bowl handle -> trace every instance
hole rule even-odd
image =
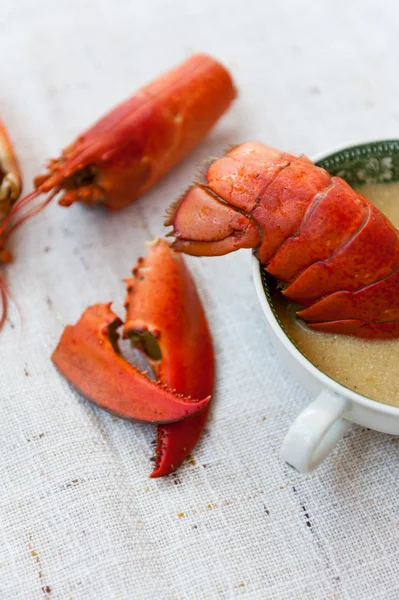
[[[283,442],[281,453],[283,459],[301,473],[307,473],[316,469],[332,450],[353,423],[341,417],[349,405],[349,400],[324,389],[311,404],[300,413],[289,429]]]

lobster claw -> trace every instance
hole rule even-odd
[[[210,398],[197,401],[171,391],[164,385],[153,381],[125,360],[119,352],[117,341],[118,337],[117,328],[123,323],[110,308],[110,304],[97,304],[87,308],[76,325],[66,327],[52,357],[53,362],[61,373],[80,393],[105,410],[122,418],[153,423],[166,423],[188,418],[206,409]]]
[[[145,258],[140,258],[133,269],[131,278],[126,279],[127,295],[125,303],[126,311],[126,319],[123,335],[131,340],[132,344],[143,352],[161,382],[183,394],[195,397],[206,397],[211,394],[214,382],[214,356],[211,337],[204,312],[193,280],[181,255],[173,251],[169,243],[161,239],[157,239],[149,244],[149,255]],[[185,421],[158,426],[157,431],[156,462],[151,477],[163,476],[175,470],[190,453],[197,442],[206,421],[209,405],[203,411],[190,417]]]
[[[88,307],[76,325],[66,327],[52,357],[54,364],[65,378],[81,393],[100,407],[123,418],[144,421],[158,424],[155,468],[150,477],[158,477],[174,471],[194,448],[206,421],[214,378],[214,357],[211,337],[204,312],[194,283],[181,255],[175,252],[165,240],[157,239],[149,245],[149,257],[139,259],[132,272],[134,276],[127,279],[126,320],[123,332],[124,338],[130,339],[133,346],[143,352],[158,378],[155,383],[125,360],[119,351],[117,330],[123,323],[110,309],[110,304],[98,304]]]

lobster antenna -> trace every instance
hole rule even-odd
[[[42,193],[37,189],[28,194],[15,203],[7,216],[2,223],[0,227],[0,237],[4,237],[3,236],[6,230],[11,221],[20,211],[22,209]]]
[[[15,222],[10,226],[12,220],[22,209],[28,205],[42,193],[39,188],[26,195],[20,200],[16,202],[11,210],[0,226],[0,237],[3,246],[14,231],[27,220],[42,210],[53,198],[58,193],[58,189],[53,190],[45,199],[45,200],[37,205],[32,207]],[[21,317],[21,312],[18,305],[12,297],[4,277],[0,275],[0,332],[4,325],[8,315],[8,310],[9,298],[14,303]]]
[[[24,214],[14,223],[9,228],[5,233],[3,237],[4,242],[7,241],[11,234],[22,224],[45,208],[51,201],[58,192],[59,191],[56,187],[39,205],[33,207]],[[6,225],[10,222],[10,218],[16,214],[25,206],[37,197],[41,193],[40,190],[36,190],[23,198],[17,203],[9,214],[6,220],[7,221]],[[4,224],[0,231],[0,236],[5,229]],[[22,201],[25,203],[21,206]]]

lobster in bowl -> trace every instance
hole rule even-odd
[[[399,235],[397,230],[381,212],[340,177],[334,176],[304,156],[295,156],[256,142],[235,146],[222,158],[211,163],[206,173],[207,183],[193,185],[170,209],[165,225],[173,225],[174,248],[178,251],[197,256],[218,256],[243,248],[252,248],[266,272],[280,281],[283,295],[302,306],[297,315],[313,330],[351,335],[369,339],[387,339],[399,337]]]

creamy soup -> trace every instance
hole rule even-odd
[[[348,336],[314,332],[308,329],[305,324],[295,318],[295,311],[298,307],[278,293],[272,293],[274,307],[288,335],[302,353],[317,367],[333,379],[347,387],[367,397],[392,405],[399,406],[399,379],[397,375],[399,363],[399,339],[386,341],[367,341]],[[399,183],[365,185],[357,190],[372,202],[399,228]]]

